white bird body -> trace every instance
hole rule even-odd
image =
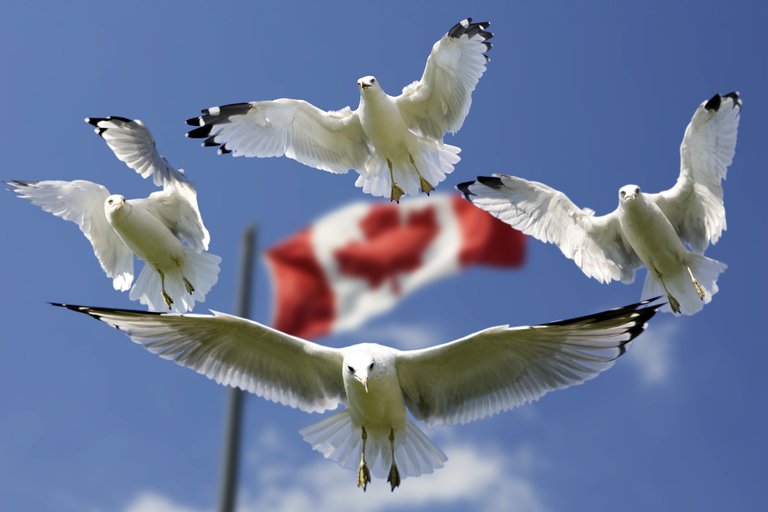
[[[298,338],[249,320],[217,312],[209,315],[146,312],[57,304],[88,315],[117,328],[151,352],[198,372],[222,384],[237,387],[276,402],[311,412],[322,412],[345,404],[347,408],[299,431],[301,435],[314,449],[348,469],[358,469],[358,485],[365,488],[373,476],[387,479],[393,490],[404,477],[420,475],[441,467],[448,458],[406,415],[433,425],[466,423],[532,402],[550,391],[585,382],[610,367],[644,329],[659,306],[644,302],[587,316],[529,327],[495,326],[451,342],[419,350],[401,350],[374,343],[362,343],[340,348],[331,348]]]
[[[182,244],[164,223],[144,208],[135,208],[131,201],[119,195],[111,195],[105,202],[105,213],[110,224],[121,239],[131,250],[134,254],[158,270],[169,272],[178,267],[183,260],[185,251]]]
[[[592,210],[579,208],[562,193],[544,184],[502,174],[491,177],[478,177],[478,181],[463,183],[457,186],[471,202],[524,233],[557,245],[566,257],[573,259],[585,274],[602,282],[617,280],[627,283],[634,282],[635,269],[645,266],[648,270],[642,294],[644,298],[666,295],[669,302],[662,310],[690,316],[701,310],[718,290],[717,278],[726,268],[725,264],[703,256],[706,247],[717,242],[726,225],[721,183],[734,156],[741,105],[739,93],[716,94],[697,108],[686,130],[680,150],[681,168],[676,184],[668,190],[653,194],[642,193],[637,185],[625,185],[619,191],[619,205],[612,213],[597,217]]]
[[[618,217],[622,233],[645,266],[660,275],[669,274],[679,271],[682,265],[687,265],[687,252],[674,228],[662,211],[656,204],[646,201],[644,196],[635,185],[627,185],[621,190],[635,189],[639,192],[628,193],[620,200]]]
[[[16,193],[55,215],[76,223],[90,242],[101,265],[116,290],[125,291],[130,289],[129,299],[139,301],[153,311],[164,310],[183,312],[193,309],[195,301],[201,301],[218,279],[220,257],[207,252],[210,236],[204,225],[199,211],[195,189],[180,170],[174,169],[156,150],[154,138],[140,121],[117,117],[85,119],[106,142],[117,158],[146,178],[151,176],[154,183],[163,187],[145,198],[126,200],[124,196],[110,193],[105,186],[85,180],[66,181],[52,180],[34,182],[12,181]],[[145,261],[144,267],[134,283],[134,255]]]
[[[428,193],[452,171],[459,160],[459,148],[443,142],[444,134],[459,131],[470,108],[472,93],[485,70],[488,59],[485,54],[491,47],[488,23],[474,23],[469,17],[453,26],[444,37],[434,44],[421,79],[404,87],[400,96],[390,96],[383,91],[375,77],[367,76],[359,79],[360,101],[356,111],[348,107],[335,111],[324,111],[302,100],[282,99],[225,105],[204,109],[201,116],[189,119],[187,123],[198,128],[188,132],[187,137],[204,139],[203,146],[219,146],[219,154],[231,153],[235,156],[258,157],[286,156],[312,167],[334,173],[345,173],[352,168],[360,174],[355,184],[365,192],[398,201],[403,194],[416,195],[421,191]]]
[[[392,348],[372,343],[353,345],[345,351],[343,365],[343,375],[349,413],[354,426],[359,427],[364,425],[369,430],[385,438],[393,428],[396,434],[405,427],[406,407],[396,370],[395,362],[398,351]]]

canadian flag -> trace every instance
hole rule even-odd
[[[273,325],[276,329],[305,338],[319,337],[334,332],[355,328],[371,317],[392,308],[399,299],[432,281],[450,275],[473,263],[501,267],[517,267],[523,263],[525,254],[525,236],[458,196],[438,195],[404,200],[399,204],[359,202],[334,210],[294,236],[275,245],[265,253],[272,278],[275,302]]]

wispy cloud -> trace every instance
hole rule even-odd
[[[674,355],[673,344],[678,337],[681,322],[673,320],[654,324],[639,338],[633,342],[628,359],[638,371],[643,382],[648,385],[656,385],[665,383],[669,378],[674,361]]]
[[[246,478],[242,480],[259,482],[259,491],[244,488],[238,510],[249,512],[268,510],[275,512],[306,510],[326,511],[353,510],[364,512],[383,512],[389,510],[413,510],[459,504],[466,509],[481,511],[493,511],[507,509],[511,506],[518,512],[545,512],[546,510],[532,481],[531,473],[539,465],[532,449],[525,447],[509,454],[491,445],[449,444],[443,448],[449,458],[446,466],[429,475],[405,479],[400,487],[393,493],[385,481],[374,480],[365,494],[355,486],[355,474],[339,467],[330,461],[315,457],[309,462],[262,460],[252,468],[256,474],[256,479]],[[123,512],[199,512],[198,510],[180,505],[168,498],[151,492],[143,492]],[[280,434],[272,431],[269,436],[272,442],[283,443]],[[288,453],[289,460],[294,458]]]
[[[189,507],[175,503],[168,498],[152,491],[141,491],[127,506],[123,512],[203,512],[202,509],[198,509]]]

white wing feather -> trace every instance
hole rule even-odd
[[[461,127],[471,106],[471,95],[481,77],[485,71],[488,59],[485,54],[491,47],[491,43],[487,42],[493,35],[486,30],[490,23],[474,23],[468,18],[455,25],[445,36],[435,43],[429,56],[421,79],[406,86],[396,100],[402,116],[410,128],[428,137],[440,140],[446,132],[456,133]]]
[[[87,314],[123,331],[134,341],[153,353],[196,371],[221,384],[239,388],[276,402],[308,412],[320,412],[335,408],[345,400],[342,372],[342,355],[340,350],[326,347],[289,335],[249,320],[213,311],[213,315],[158,313],[67,305],[60,305],[75,311]]]
[[[565,256],[573,260],[586,275],[603,283],[618,279],[628,284],[634,280],[635,269],[642,266],[642,262],[622,235],[616,211],[603,216],[595,216],[591,210],[578,208],[565,194],[541,183],[496,173],[493,177],[479,177],[478,181],[463,183],[457,186],[472,203],[522,232],[545,242],[556,244]]]
[[[641,333],[660,305],[636,304],[584,317],[536,326],[510,328],[506,326],[493,327],[449,343],[430,348],[400,353],[396,361],[398,374],[408,408],[415,417],[431,425],[466,423],[516,407],[535,400],[550,391],[582,383],[612,366],[617,358],[625,352],[628,343]]]
[[[726,227],[726,220],[721,181],[725,178],[734,155],[741,108],[740,94],[734,92],[722,96],[718,94],[699,106],[686,130],[680,149],[681,169],[677,182],[671,189],[657,194],[646,194],[647,198],[659,206],[676,229],[682,240],[701,255],[710,243],[715,244]]]
[[[129,289],[133,280],[133,253],[116,234],[106,218],[104,211],[104,202],[109,195],[109,191],[101,185],[83,180],[70,181],[49,180],[34,182],[10,181],[15,193],[54,215],[77,224],[84,235],[90,242],[103,270],[113,281],[113,287],[117,290],[124,291]]]
[[[350,169],[363,169],[370,153],[366,138],[356,112],[347,107],[338,111],[324,111],[303,100],[279,99],[271,101],[261,101],[228,105],[203,110],[203,116],[190,119],[186,123],[200,127],[187,133],[189,138],[205,138],[204,146],[221,146],[218,152],[249,157],[270,157],[285,156],[312,167],[335,173],[345,173]]]
[[[210,241],[210,235],[204,224],[198,206],[196,192],[192,184],[180,182],[168,182],[163,190],[154,192],[148,198],[131,200],[135,204],[140,204],[162,221],[179,239],[184,240],[197,252],[207,251]]]
[[[150,132],[140,120],[133,120],[116,116],[111,116],[104,118],[85,118],[85,121],[95,127],[95,132],[102,137],[118,159],[145,178],[152,176],[155,185],[162,186],[169,182],[188,182],[182,171],[174,169],[165,158],[158,153],[155,140]]]

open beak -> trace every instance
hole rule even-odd
[[[358,376],[355,376],[356,379],[362,384],[364,388],[366,393],[368,393],[367,376],[362,377]]]
[[[371,85],[367,83],[362,82],[359,84],[361,89],[364,89],[370,87]]]

